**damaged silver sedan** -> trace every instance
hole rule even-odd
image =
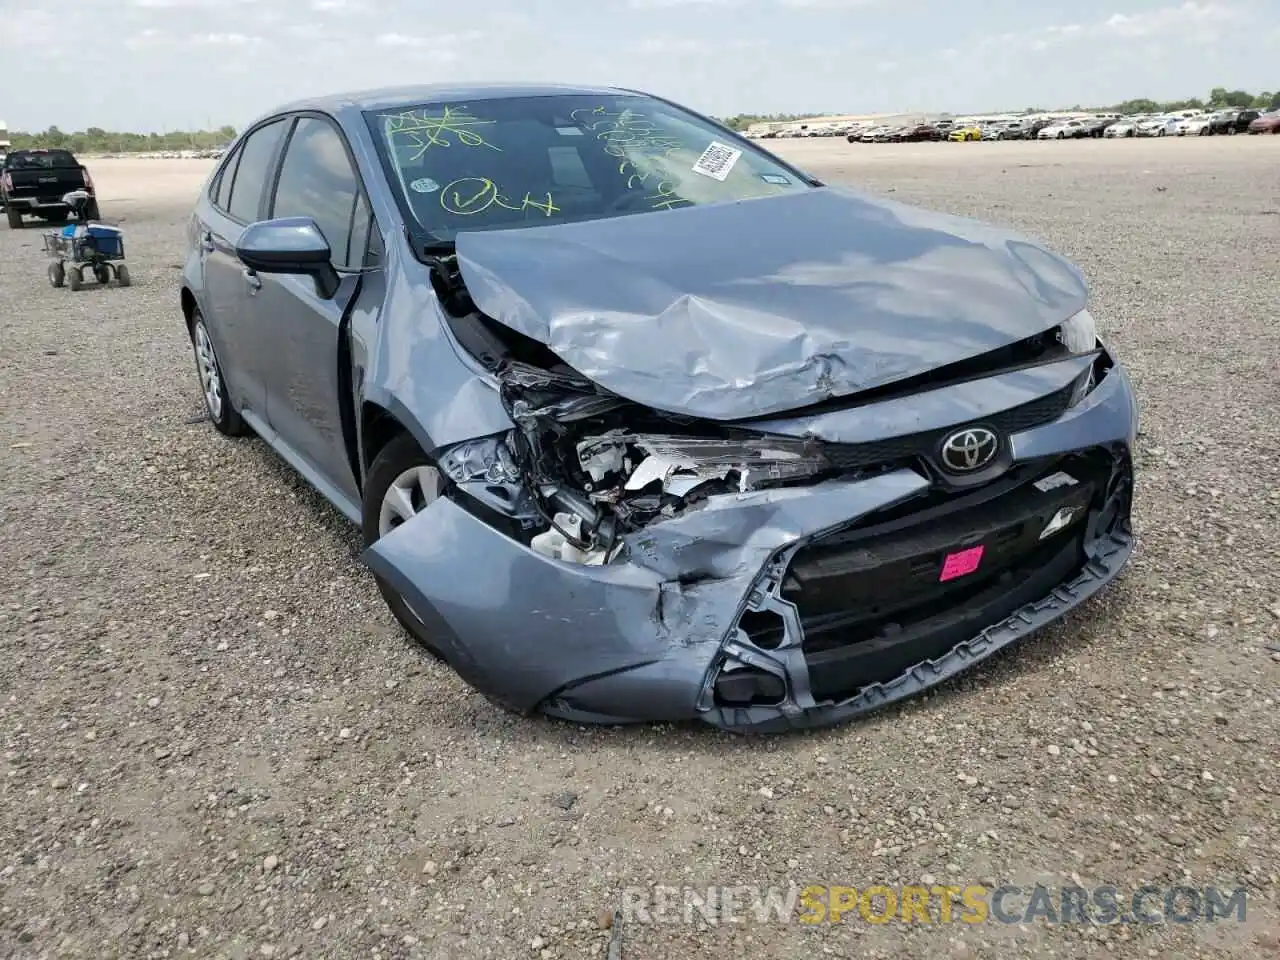
[[[932,686],[1058,618],[1113,580],[1128,559],[1136,404],[1124,370],[1098,338],[1080,271],[1039,245],[1005,231],[824,184],[705,118],[658,98],[613,88],[419,87],[323,99],[279,108],[245,131],[211,176],[192,218],[181,299],[210,419],[224,434],[257,433],[364,531],[366,558],[391,609],[410,634],[502,706],[592,723],[695,718],[738,731],[772,731],[836,723]]]

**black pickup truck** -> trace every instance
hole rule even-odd
[[[22,149],[8,153],[0,170],[0,203],[4,206],[9,228],[22,228],[24,215],[51,221],[67,220],[71,210],[63,200],[64,195],[75,190],[85,190],[93,197],[95,188],[88,171],[69,150],[62,149]],[[86,209],[86,219],[99,219],[96,196]]]

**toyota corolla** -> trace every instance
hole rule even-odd
[[[391,610],[408,633],[500,705],[585,722],[698,719],[744,732],[833,724],[931,687],[1062,616],[1114,579],[1128,560],[1136,404],[1124,370],[1098,336],[1080,271],[1038,244],[1000,229],[826,184],[708,119],[658,97],[612,88],[436,86],[329,97],[274,109],[245,131],[211,174],[192,217],[180,300],[210,420],[224,435],[254,432],[364,531],[365,557]]]

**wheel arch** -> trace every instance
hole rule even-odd
[[[187,328],[188,334],[190,334],[193,320],[198,305],[194,294],[188,286],[184,284],[181,289],[180,294],[180,302],[185,324]]]
[[[359,428],[356,448],[357,460],[362,488],[369,469],[379,452],[398,436],[412,432],[397,417],[384,407],[372,401],[364,400],[359,403]]]

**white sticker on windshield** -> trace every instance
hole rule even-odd
[[[775,185],[788,185],[792,182],[787,176],[776,174],[765,173],[760,175],[762,180],[767,183]]]
[[[410,189],[419,193],[431,193],[440,189],[439,183],[430,178],[422,178],[412,181],[409,185]]]
[[[716,141],[712,141],[693,166],[692,171],[723,182],[741,156],[742,151]]]
[[[584,136],[583,132],[580,128],[573,126],[566,126],[562,127],[557,127],[557,132],[562,136]]]

